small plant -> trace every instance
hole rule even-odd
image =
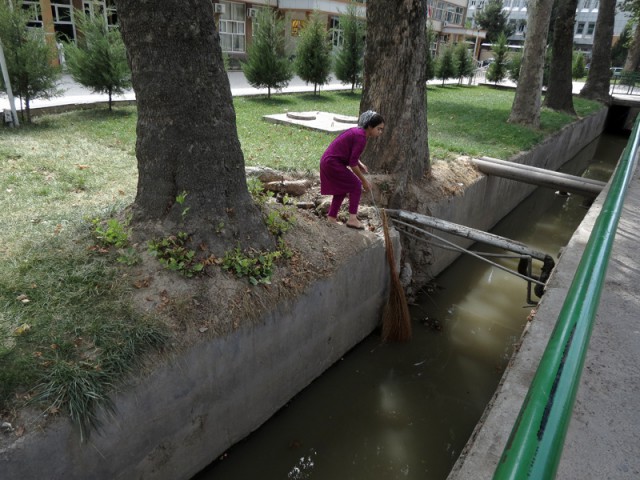
[[[169,270],[176,271],[189,278],[203,272],[204,268],[204,264],[196,260],[196,252],[186,247],[189,240],[189,235],[185,232],[180,232],[175,236],[171,236],[155,241],[149,241],[148,246],[149,252],[153,255],[157,257],[159,262],[165,266]]]
[[[227,270],[235,273],[237,277],[248,277],[249,282],[254,285],[261,284],[270,284],[273,273],[274,262],[282,256],[282,252],[278,251],[272,252],[262,252],[250,251],[246,253],[242,251],[237,247],[230,251],[226,252],[222,262],[222,267]]]
[[[134,247],[127,247],[129,248],[119,250],[117,260],[118,262],[128,266],[132,266],[138,264],[140,261],[140,256],[137,251]]]
[[[114,218],[109,219],[105,222],[97,218],[92,221],[94,228],[94,234],[98,240],[103,246],[108,247],[113,246],[119,248],[123,248],[127,245],[129,240],[128,219],[123,223]]]
[[[185,190],[183,192],[176,196],[176,202],[180,205],[184,205],[186,198],[188,194]],[[183,220],[187,214],[190,208],[191,207],[185,207],[182,211],[181,215]]]
[[[263,183],[256,177],[252,177],[247,180],[247,187],[251,195],[254,200],[261,208],[264,207],[273,196],[273,192],[267,191],[264,187]]]
[[[280,237],[290,229],[295,224],[294,218],[289,212],[284,209],[273,209],[268,212],[265,217],[265,222],[270,233],[276,237]]]

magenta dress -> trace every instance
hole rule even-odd
[[[354,127],[347,130],[336,137],[326,150],[321,158],[320,165],[321,195],[343,195],[358,191],[362,188],[360,179],[350,170],[347,167],[357,166],[360,156],[366,145],[367,140],[365,130],[358,127]]]

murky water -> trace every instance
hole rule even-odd
[[[358,480],[422,479],[445,479],[495,390],[531,308],[526,302],[526,282],[465,254],[437,278],[438,288],[422,296],[418,304],[412,307],[414,338],[407,344],[382,345],[376,331],[294,399],[256,432],[229,451],[197,476],[196,480],[281,479]],[[546,189],[539,189],[496,227],[493,232],[525,243],[556,258],[558,252],[566,243],[586,212],[582,196],[561,197]],[[626,138],[604,135],[598,142],[594,159],[584,176],[606,180],[626,143]],[[585,167],[568,165],[564,170],[573,173]]]

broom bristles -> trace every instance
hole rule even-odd
[[[403,288],[401,284],[396,266],[392,244],[390,238],[386,212],[382,209],[382,220],[384,235],[387,260],[390,268],[390,289],[389,298],[383,310],[382,329],[382,337],[383,341],[394,341],[398,342],[407,341],[411,338],[412,331],[409,310]]]

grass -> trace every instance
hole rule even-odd
[[[130,285],[125,267],[118,266],[115,254],[100,253],[92,227],[92,219],[109,217],[133,201],[136,189],[135,129],[136,115],[135,107],[121,107],[110,113],[105,110],[85,110],[36,118],[35,124],[17,129],[0,128],[0,281],[0,415],[5,416],[30,401],[51,413],[64,412],[79,426],[83,437],[96,425],[98,407],[110,408],[109,393],[122,377],[132,371],[143,352],[163,348],[172,332],[129,308]],[[513,91],[478,87],[447,86],[428,89],[429,139],[432,157],[445,160],[464,154],[506,158],[539,142],[545,135],[574,120],[570,116],[543,110],[541,127],[535,131],[506,123],[513,98]],[[359,93],[323,93],[319,97],[308,94],[235,98],[238,132],[247,165],[263,165],[286,171],[316,172],[319,158],[334,135],[263,122],[261,115],[288,111],[324,110],[346,115],[357,115],[360,99]],[[576,108],[582,117],[602,108],[596,103],[576,98]]]

